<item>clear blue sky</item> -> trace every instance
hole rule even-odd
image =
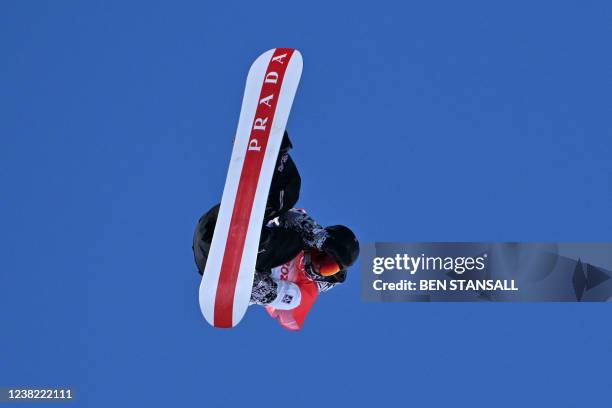
[[[513,1],[353,2],[301,1],[240,2],[14,1],[0,3],[0,350],[0,385],[75,386],[81,407],[127,406],[178,407],[276,405],[296,407],[396,404],[400,406],[539,407],[612,406],[612,310],[609,304],[369,304],[360,302],[358,269],[352,271],[347,284],[321,297],[301,333],[285,332],[260,309],[250,310],[237,330],[213,330],[201,317],[197,302],[198,278],[190,250],[193,227],[200,214],[220,199],[248,66],[261,52],[274,47],[296,47],[304,55],[304,72],[288,127],[295,145],[294,156],[304,179],[300,205],[323,224],[343,223],[352,226],[362,241],[491,240],[612,240],[612,160],[610,54],[612,7],[605,1]]]

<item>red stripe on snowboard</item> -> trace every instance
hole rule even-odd
[[[214,326],[219,327],[232,327],[232,319],[234,296],[252,208],[262,166],[278,100],[286,69],[294,50],[290,49],[278,48],[274,53],[267,67],[253,124],[241,173],[224,252],[215,299]],[[265,80],[271,72],[275,72],[279,75],[276,83],[266,83]],[[261,124],[258,119],[268,118],[264,130],[259,130],[255,127]],[[259,150],[250,150],[249,147],[255,138]],[[272,99],[268,101],[270,107],[260,101],[274,94]],[[286,54],[282,59],[282,64],[274,59]]]

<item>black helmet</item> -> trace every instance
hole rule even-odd
[[[328,236],[324,242],[322,248],[324,252],[334,257],[334,258],[340,265],[344,269],[354,264],[359,254],[359,243],[355,235],[348,227],[341,225],[327,226],[325,229],[328,233]]]

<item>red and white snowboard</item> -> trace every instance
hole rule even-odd
[[[287,48],[276,48],[268,51],[258,57],[249,70],[237,131],[216,225],[205,269],[199,291],[199,303],[205,319],[213,326],[228,328],[237,325],[244,315],[249,304],[261,231],[267,199],[275,165],[290,111],[301,75],[303,63],[299,51]]]

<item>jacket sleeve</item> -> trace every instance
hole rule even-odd
[[[302,209],[290,209],[290,210],[278,217],[279,227],[297,232],[300,236],[305,246],[321,250],[323,244],[328,235],[327,231],[320,225]]]

